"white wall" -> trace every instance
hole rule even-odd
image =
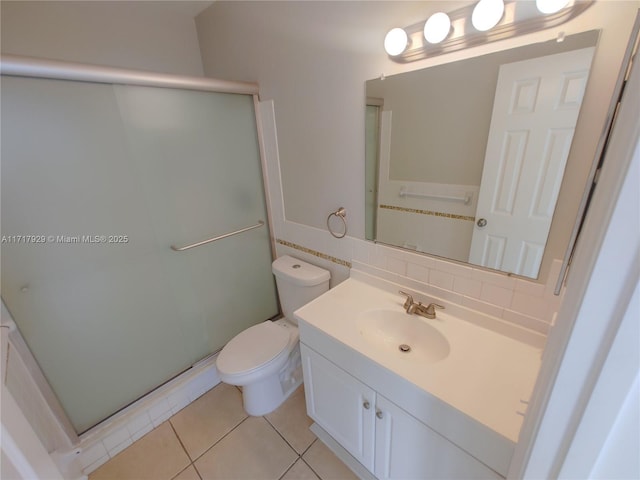
[[[584,186],[588,170],[593,158],[621,61],[638,5],[637,1],[615,1],[601,0],[579,17],[560,27],[506,41],[404,65],[391,62],[383,52],[382,43],[386,31],[393,26],[406,26],[425,18],[437,8],[452,10],[461,5],[453,2],[317,2],[217,2],[196,18],[205,73],[214,77],[256,81],[260,84],[261,99],[274,99],[279,142],[282,182],[286,218],[293,222],[324,230],[327,214],[342,205],[349,213],[350,235],[364,239],[364,113],[365,81],[372,78],[415,69],[555,37],[560,30],[568,34],[594,29],[603,29],[583,107],[583,117],[589,119],[575,132],[575,146],[569,159],[565,178],[572,186],[561,194],[558,210],[559,220],[554,223],[549,241],[550,254],[545,256],[540,281],[546,282],[553,259],[562,257]]]
[[[637,114],[640,103],[640,63],[633,66],[609,143],[602,171],[573,261],[564,302],[558,314],[558,323],[549,336],[534,394],[531,398],[515,456],[514,468],[509,478],[588,478],[625,479],[640,478],[640,463],[638,459],[638,443],[640,428],[638,423],[637,380],[640,373],[640,356],[638,346],[640,335],[640,194],[638,190],[640,175],[640,119]]]
[[[72,1],[1,1],[1,48],[3,53],[109,66],[195,76],[202,76],[203,71],[193,15],[208,4],[194,5],[190,1],[181,6],[180,2]]]

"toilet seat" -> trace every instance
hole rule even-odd
[[[289,331],[271,321],[265,321],[241,332],[228,342],[218,356],[216,363],[218,370],[225,375],[231,375],[246,374],[278,361],[280,357],[288,356],[287,346],[289,342]]]

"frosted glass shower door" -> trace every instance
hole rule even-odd
[[[271,252],[268,225],[183,252],[172,251],[170,245],[186,245],[267,221],[253,100],[251,96],[147,87],[126,86],[28,78],[2,77],[2,298],[77,431],[83,432],[191,366],[195,362],[223,346],[233,335],[278,313],[277,298],[271,268]]]

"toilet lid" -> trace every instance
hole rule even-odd
[[[258,368],[272,360],[285,349],[289,341],[289,333],[287,329],[278,326],[271,321],[266,321],[249,328],[240,333],[227,343],[216,359],[217,366],[223,373],[230,374],[247,372]]]

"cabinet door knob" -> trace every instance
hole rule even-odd
[[[377,409],[376,410],[376,416],[378,419],[382,419],[383,417],[383,412],[381,410]]]
[[[370,402],[368,400],[364,400],[363,405],[364,408],[368,410],[370,407]]]

